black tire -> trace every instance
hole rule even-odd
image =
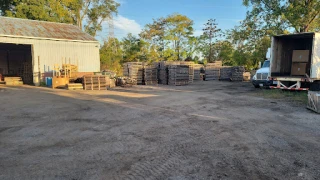
[[[255,88],[260,88],[260,86],[258,85],[254,85]]]
[[[316,81],[312,83],[311,82],[309,90],[312,91],[320,91],[320,81]]]

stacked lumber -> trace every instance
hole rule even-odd
[[[227,66],[222,66],[220,69],[220,76],[219,80],[226,80],[230,81],[232,78],[233,67]]]
[[[216,61],[216,63],[208,63],[205,68],[205,80],[208,81],[214,80],[218,80],[220,76],[220,71],[222,63],[218,63],[222,61]]]
[[[23,85],[23,82],[21,77],[4,77],[5,84],[8,85],[13,85],[11,86],[18,85]]]
[[[178,86],[185,85],[189,84],[189,66],[187,65],[169,65],[168,68],[168,84],[170,85],[174,85]]]
[[[194,75],[194,62],[188,61],[182,61],[181,60],[180,65],[187,65],[189,68],[189,84],[193,83]]]
[[[194,64],[194,80],[202,80],[201,76],[201,72],[204,68],[205,67],[201,64]]]
[[[110,80],[109,76],[99,75],[86,75],[82,77],[84,78],[83,79],[84,89],[87,90],[106,90],[110,85]]]
[[[157,68],[153,65],[148,65],[150,66],[145,66],[144,71],[144,75],[145,85],[153,85],[158,84],[157,72]]]
[[[242,66],[235,66],[233,67],[232,68],[232,73],[231,80],[234,81],[243,81],[244,77],[245,68]]]
[[[67,85],[67,89],[70,90],[83,90],[83,86],[82,83],[70,83],[68,84]]]
[[[142,85],[144,82],[144,63],[142,62],[129,62],[124,64],[124,68],[123,73],[124,75],[136,80],[137,84]],[[128,73],[128,74],[126,73],[127,71]]]

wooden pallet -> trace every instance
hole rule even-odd
[[[70,90],[83,90],[84,89],[82,84],[80,83],[70,83],[67,85],[67,89]]]
[[[87,75],[83,77],[83,82],[85,91],[86,90],[107,90],[108,87],[110,87],[110,80],[109,76],[101,75]]]
[[[307,108],[315,112],[320,114],[320,91],[309,91],[308,94],[308,103]]]

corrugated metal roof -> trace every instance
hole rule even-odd
[[[25,37],[43,38],[54,39],[68,40],[91,41],[98,41],[88,34],[82,31],[76,26],[69,24],[49,22],[24,19],[3,17],[0,17],[0,36],[3,35]]]

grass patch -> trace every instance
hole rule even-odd
[[[272,99],[276,99],[288,101],[293,102],[303,103],[305,104],[308,102],[307,91],[290,91],[275,89],[262,89],[260,93],[259,91],[259,96],[264,97],[262,98]]]

